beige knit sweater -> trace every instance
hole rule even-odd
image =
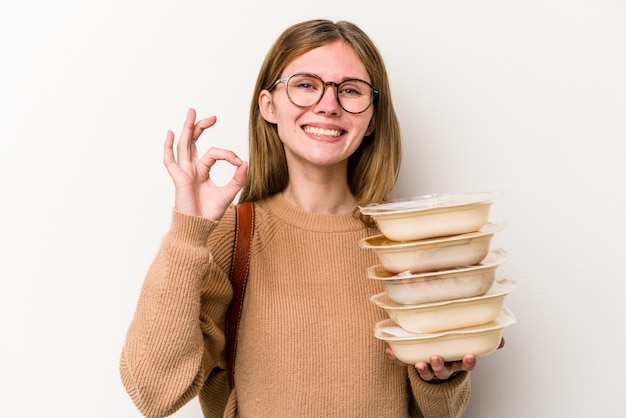
[[[366,268],[378,262],[373,253],[359,247],[358,240],[377,232],[350,215],[330,215],[305,212],[293,206],[280,194],[256,204],[255,233],[252,245],[250,272],[240,327],[234,390],[229,394],[225,368],[225,316],[232,293],[228,277],[233,243],[234,211],[230,207],[219,223],[174,212],[172,224],[147,275],[121,357],[120,370],[124,385],[140,411],[147,417],[162,417],[170,415],[198,394],[205,417],[221,417],[226,406],[224,417],[296,418],[301,417],[451,417],[460,416],[466,407],[470,392],[469,374],[463,372],[447,382],[434,384],[421,381],[414,368],[397,366],[385,356],[385,344],[374,337],[373,326],[376,321],[386,317],[385,312],[370,302],[368,296],[382,291],[379,283],[366,277]]]

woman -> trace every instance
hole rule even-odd
[[[190,108],[174,156],[174,134],[169,131],[165,143],[164,162],[176,188],[172,225],[147,275],[121,357],[121,378],[138,408],[148,417],[168,416],[198,394],[205,417],[354,417],[459,416],[464,412],[470,394],[469,371],[475,367],[476,357],[468,353],[462,361],[446,363],[436,354],[426,363],[399,366],[382,342],[373,337],[373,324],[386,314],[368,301],[369,296],[382,291],[379,282],[365,279],[365,269],[378,262],[373,254],[360,248],[357,241],[378,232],[370,220],[359,216],[358,205],[386,200],[392,191],[399,171],[400,136],[383,61],[370,38],[352,23],[312,20],[289,27],[272,46],[259,73],[250,111],[250,168],[231,151],[212,148],[198,158],[195,143],[204,130],[216,123],[216,117],[199,120]],[[255,201],[255,231],[251,247],[249,278],[239,330],[234,390],[229,389],[225,371],[225,317],[232,295],[229,275],[234,236],[234,207],[231,203],[240,190],[240,202]],[[222,188],[212,183],[209,170],[218,161],[225,161],[236,167],[232,180]]]

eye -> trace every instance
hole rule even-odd
[[[344,82],[340,85],[339,94],[346,97],[354,98],[362,96],[368,94],[369,86],[362,81],[354,80],[351,80]]]
[[[348,96],[358,96],[363,94],[355,89],[347,88],[341,90],[340,93],[341,94]]]
[[[289,82],[289,88],[294,91],[306,91],[317,92],[322,88],[322,84],[319,80],[312,76],[308,75],[299,75],[293,77]]]
[[[305,82],[300,82],[300,83],[295,86],[295,87],[305,89],[309,89],[314,87],[309,83]]]

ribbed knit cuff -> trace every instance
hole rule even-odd
[[[422,379],[417,371],[414,366],[409,366],[409,375],[412,381],[418,384],[425,391],[433,390],[437,391],[441,390],[441,386],[444,385],[451,388],[462,385],[465,381],[468,376],[468,372],[461,371],[457,372],[452,376],[448,379],[444,380],[436,380],[426,381]]]
[[[457,377],[461,372],[457,371],[458,372],[454,372],[446,379],[440,379],[436,377],[432,377],[434,378],[430,380],[427,380],[421,379],[421,377],[418,372],[418,377],[423,381],[426,383],[433,384],[439,384],[451,381]]]
[[[420,410],[423,416],[428,418],[433,417],[441,417],[458,418],[462,417],[468,404],[471,393],[470,373],[466,372],[461,372],[451,379],[432,383],[421,380],[418,376],[417,370],[414,367],[409,369],[409,373],[413,395]]]
[[[204,218],[185,214],[173,209],[172,212],[172,221],[168,235],[172,240],[185,243],[192,246],[204,246],[208,237],[215,227],[216,227],[219,222]]]

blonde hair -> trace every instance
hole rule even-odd
[[[393,190],[398,176],[401,158],[401,142],[399,125],[391,99],[387,73],[381,55],[372,41],[362,30],[352,23],[344,21],[334,22],[327,20],[310,20],[293,25],[284,31],[278,38],[268,53],[261,67],[253,94],[250,110],[249,133],[249,167],[248,178],[240,196],[239,202],[262,200],[284,190],[288,184],[289,176],[283,145],[279,138],[276,126],[264,120],[260,113],[258,102],[258,98],[261,91],[270,87],[281,75],[285,67],[295,58],[313,49],[341,40],[353,48],[365,66],[373,84],[380,92],[374,105],[375,131],[365,138],[359,148],[348,159],[348,180],[349,186],[359,205],[382,201],[388,198]]]

